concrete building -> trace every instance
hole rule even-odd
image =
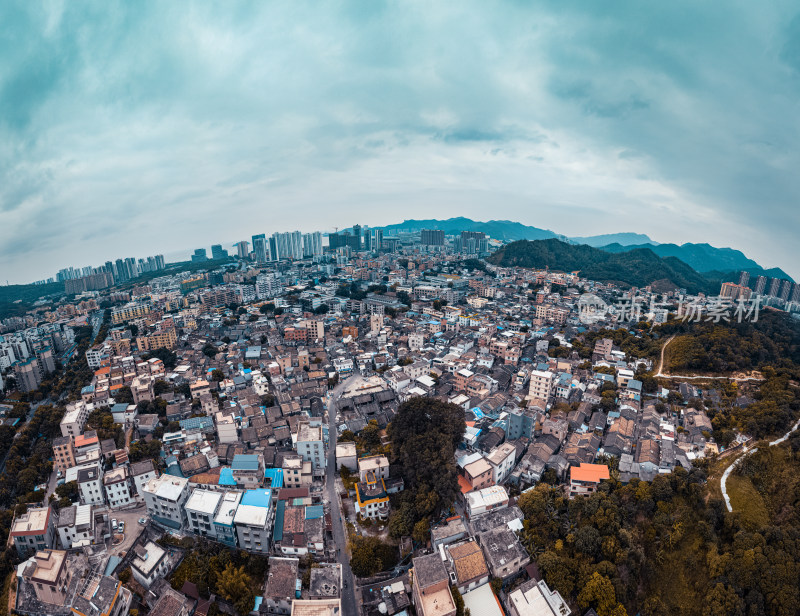
[[[237,537],[236,528],[234,523],[235,515],[242,497],[242,493],[238,492],[225,492],[214,520],[214,524],[216,540],[234,548],[237,544]]]
[[[102,480],[102,473],[98,464],[90,467],[80,469],[77,474],[77,480],[80,496],[81,504],[98,505],[104,504],[104,492]]]
[[[274,518],[274,508],[271,501],[272,491],[269,489],[247,490],[243,495],[234,517],[234,521],[239,547],[245,550],[265,554],[269,553],[271,535]]]
[[[76,465],[73,444],[73,440],[71,436],[63,436],[53,439],[53,457],[55,467],[63,473],[68,469]]]
[[[291,614],[292,604],[299,594],[298,585],[300,581],[298,577],[299,565],[299,558],[271,557],[269,563],[264,601],[267,606],[268,613],[286,615]]]
[[[571,610],[558,591],[551,591],[544,580],[538,581],[532,579],[527,581],[507,595],[506,604],[509,616],[570,616]]]
[[[187,518],[187,530],[193,534],[211,539],[216,541],[216,528],[214,521],[223,499],[223,493],[199,488],[195,488],[192,492],[186,503],[185,507]]]
[[[82,434],[86,422],[91,411],[91,407],[82,400],[78,401],[67,405],[66,411],[60,423],[61,434],[65,437],[70,436],[74,438]]]
[[[493,480],[495,484],[500,484],[510,475],[514,468],[515,464],[516,448],[513,444],[506,442],[493,450],[486,458],[493,469]]]
[[[61,547],[67,549],[89,545],[94,542],[95,532],[93,509],[91,505],[73,505],[61,509],[58,516],[57,531]]]
[[[508,526],[504,525],[486,532],[477,534],[477,539],[481,546],[492,576],[504,579],[508,578],[522,570],[530,561],[530,556],[520,542],[516,535]]]
[[[352,472],[357,472],[358,468],[356,446],[355,442],[341,442],[336,444],[336,458],[337,470],[346,467]]]
[[[231,470],[233,478],[239,488],[248,489],[255,489],[264,485],[265,467],[263,455],[259,454],[238,454],[234,458],[231,464]]]
[[[587,496],[595,492],[601,481],[609,479],[610,475],[608,466],[604,464],[594,464],[582,463],[577,467],[574,466],[570,467],[570,489],[569,494],[570,498],[577,496]]]
[[[103,483],[106,499],[110,508],[119,508],[133,503],[134,499],[130,487],[129,469],[128,466],[119,466],[116,468],[106,472],[103,478]]]
[[[547,402],[553,394],[555,387],[555,375],[549,371],[541,371],[535,370],[531,372],[529,384],[529,397],[535,399]]]
[[[158,474],[153,464],[153,460],[144,460],[130,464],[130,475],[136,494],[142,497],[142,492],[145,485],[152,479],[156,478]]]
[[[58,517],[52,508],[48,507],[30,507],[27,512],[18,516],[13,520],[9,534],[18,552],[21,556],[41,550],[56,548]]]
[[[134,579],[146,589],[149,589],[157,579],[166,577],[170,570],[170,560],[165,549],[159,545],[151,541],[147,541],[144,545],[137,545],[134,549],[134,557],[131,563],[131,569]]]
[[[321,425],[314,425],[304,422],[299,425],[296,446],[296,451],[303,459],[312,463],[312,467],[315,472],[320,470],[324,471],[326,464],[326,457]]]
[[[186,520],[184,507],[189,495],[188,486],[188,479],[169,475],[163,475],[157,478],[152,479],[145,485],[142,491],[148,513],[155,523],[174,529],[182,529]]]
[[[62,607],[67,604],[67,593],[73,573],[67,565],[67,552],[55,550],[43,550],[37,552],[30,563],[25,566],[22,575],[23,580],[33,588],[37,598],[41,603]]]
[[[446,569],[441,557],[437,552],[433,554],[419,557],[412,559],[413,570],[412,577],[412,599],[419,616],[455,616],[456,608],[450,589],[450,580]]]

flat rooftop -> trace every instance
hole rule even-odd
[[[185,504],[185,509],[194,511],[208,515],[214,515],[220,502],[224,496],[221,493],[199,488],[195,488]]]

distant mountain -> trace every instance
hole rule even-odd
[[[525,225],[517,222],[496,220],[484,222],[476,221],[463,217],[458,217],[445,220],[407,220],[402,223],[382,227],[385,234],[389,232],[408,231],[416,232],[425,229],[432,229],[443,230],[446,234],[455,235],[463,231],[480,231],[485,233],[491,238],[503,241],[512,241],[526,239],[531,240],[561,237],[552,231]]]
[[[417,232],[423,229],[442,229],[446,234],[455,235],[463,231],[482,231],[495,240],[506,241],[557,239],[600,249],[606,252],[619,254],[648,248],[657,256],[678,259],[708,280],[738,280],[738,273],[745,269],[753,275],[761,275],[792,280],[790,276],[778,268],[766,269],[739,251],[731,248],[717,248],[705,243],[696,244],[686,243],[682,245],[657,243],[644,234],[629,232],[569,238],[552,231],[505,220],[477,221],[464,217],[458,217],[445,220],[407,220],[401,223],[383,227],[384,233],[403,231]]]
[[[623,246],[659,245],[658,243],[650,239],[647,235],[638,233],[626,232],[621,233],[607,234],[593,236],[579,237],[572,237],[568,239],[578,244],[585,244],[593,247],[600,248],[608,245],[617,244]]]
[[[552,270],[569,272],[579,271],[580,275],[593,280],[616,283],[621,285],[642,287],[652,284],[663,290],[670,288],[684,288],[691,293],[703,292],[710,293],[719,292],[719,281],[709,280],[682,261],[674,257],[661,258],[648,247],[617,253],[605,251],[586,245],[575,245],[555,239],[534,241],[517,241],[503,247],[488,258],[489,262],[506,267],[516,266],[540,268],[548,267]]]
[[[724,273],[747,271],[754,275],[762,275],[779,278],[790,279],[789,275],[778,268],[764,269],[756,262],[744,255],[741,251],[729,248],[718,248],[705,243],[696,244],[692,243],[686,243],[682,245],[670,244],[646,245],[622,245],[620,242],[598,247],[606,252],[621,253],[643,248],[648,248],[661,257],[676,257],[699,272],[717,275]]]

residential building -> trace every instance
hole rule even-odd
[[[166,577],[170,570],[170,561],[167,551],[159,545],[151,541],[147,541],[144,545],[137,545],[134,549],[134,557],[131,562],[131,571],[135,580],[145,589],[149,589],[157,579]]]
[[[302,456],[303,460],[311,461],[314,471],[323,470],[326,466],[326,457],[321,425],[312,425],[303,421],[299,426],[297,437],[296,448],[297,453]]]
[[[73,444],[73,440],[71,436],[62,436],[53,439],[53,456],[55,467],[64,474],[68,469],[76,465]]]
[[[214,531],[216,536],[216,540],[234,548],[237,544],[237,538],[234,520],[236,512],[242,497],[242,492],[225,492],[214,520]]]
[[[438,553],[427,555],[412,559],[413,570],[412,577],[412,599],[419,616],[456,616],[456,607],[450,589],[450,579],[441,557]]]
[[[265,468],[263,455],[259,454],[239,454],[234,457],[231,466],[231,470],[234,480],[238,487],[245,489],[254,489],[263,486],[265,475]]]
[[[29,553],[56,547],[58,516],[50,506],[44,507],[29,507],[27,512],[14,518],[9,534],[19,554],[23,556]]]
[[[106,472],[103,478],[103,484],[107,501],[110,508],[119,508],[133,503],[134,499],[130,488],[129,467],[125,465]]]
[[[300,581],[298,576],[299,564],[299,559],[295,558],[275,557],[270,557],[269,562],[264,600],[269,614],[277,614],[286,615],[290,614],[293,602],[298,598],[299,593],[298,586]]]
[[[506,524],[488,531],[478,534],[477,538],[482,548],[492,576],[504,579],[508,578],[522,570],[530,561],[530,557],[527,551],[521,544],[517,536]]]
[[[604,464],[594,464],[582,463],[578,466],[572,466],[570,469],[570,489],[569,494],[570,498],[580,495],[585,496],[589,495],[595,492],[601,481],[609,479],[610,475],[608,466]]]
[[[130,464],[130,474],[135,490],[136,494],[142,496],[142,492],[145,485],[152,479],[156,478],[158,474],[154,466],[153,461],[148,459]]]
[[[24,567],[22,575],[23,580],[32,587],[38,600],[45,604],[63,607],[67,604],[67,593],[70,586],[70,581],[74,572],[70,571],[68,564],[67,552],[58,550],[42,550],[37,552],[30,562]]]
[[[214,540],[216,539],[216,528],[214,521],[223,499],[223,493],[199,488],[195,488],[186,502],[185,508],[187,519],[187,530],[196,535],[205,537]]]
[[[104,504],[104,493],[102,481],[102,472],[99,465],[93,465],[86,468],[79,469],[77,475],[77,480],[80,496],[81,504],[98,505]]]
[[[61,508],[58,516],[57,531],[61,546],[65,549],[69,549],[89,545],[94,542],[95,532],[93,509],[92,505],[74,505]]]
[[[550,589],[544,580],[538,581],[532,579],[525,582],[507,595],[506,604],[509,616],[570,616],[571,610],[558,591]]]
[[[511,443],[506,442],[493,450],[486,458],[493,468],[493,480],[495,484],[500,484],[510,475],[513,470],[515,465],[516,447]]]
[[[188,479],[165,474],[151,480],[144,486],[142,491],[148,513],[154,522],[167,527],[175,529],[183,528],[185,521],[185,503],[189,496],[188,485]]]
[[[445,550],[452,573],[451,580],[458,590],[463,594],[487,583],[490,579],[488,567],[480,547],[475,541],[471,540],[447,546]]]
[[[234,517],[234,523],[238,540],[238,544],[241,549],[264,554],[269,553],[271,535],[274,518],[274,509],[271,502],[272,492],[269,488],[245,491]]]

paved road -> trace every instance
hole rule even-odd
[[[346,586],[342,592],[342,614],[347,615],[354,615],[359,613],[356,605],[354,578],[350,567],[347,546],[345,523],[342,514],[341,503],[336,488],[336,480],[337,472],[335,452],[338,433],[336,423],[336,403],[350,379],[340,382],[332,391],[328,404],[329,448],[326,472],[326,491],[331,510],[334,542],[338,549],[338,562],[342,564],[343,581]]]
[[[732,463],[728,467],[723,474],[720,481],[721,490],[725,503],[726,507],[729,512],[733,511],[730,499],[726,489],[727,480],[732,471],[748,456],[759,450],[755,447],[749,450],[745,450],[743,454]],[[800,428],[800,420],[798,420],[790,430],[781,437],[769,443],[770,447],[783,443],[789,438],[790,434]]]

